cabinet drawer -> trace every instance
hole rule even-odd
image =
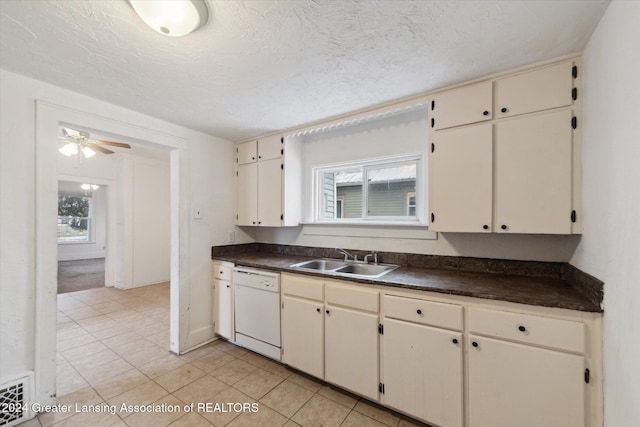
[[[288,295],[296,296],[313,300],[322,301],[324,300],[324,284],[322,280],[296,275],[283,274],[281,277],[281,285],[282,293]]]
[[[585,348],[585,324],[580,322],[500,311],[475,308],[471,308],[469,314],[470,332],[480,334],[533,344],[579,353],[583,353]]]
[[[489,81],[448,91],[435,95],[433,109],[431,113],[434,121],[432,127],[436,130],[473,123],[489,120],[493,118],[492,109],[492,82]]]
[[[434,302],[411,298],[384,295],[384,316],[416,323],[440,327],[457,330],[463,330],[463,308],[458,305]]]
[[[378,313],[379,309],[379,292],[370,290],[361,289],[351,285],[348,287],[337,284],[327,284],[325,288],[327,303],[337,305]]]
[[[226,281],[231,281],[232,274],[233,264],[230,263],[214,262],[213,267],[213,272],[214,278]]]

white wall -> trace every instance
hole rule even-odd
[[[584,54],[583,202],[584,216],[584,235],[571,260],[572,264],[605,282],[604,305],[604,365],[605,427],[632,427],[640,425],[640,288],[640,41],[640,3],[632,1],[613,1],[590,39]]]
[[[477,257],[548,261],[568,261],[579,240],[577,236],[507,235],[497,235],[458,233],[434,233],[421,228],[378,227],[306,225],[302,227],[246,229],[260,242],[326,247],[340,247],[353,249]],[[304,217],[310,218],[311,191],[312,183],[311,170],[313,166],[344,161],[398,154],[422,152],[426,163],[428,142],[426,110],[420,109],[405,114],[299,138],[302,149],[303,189]]]
[[[124,289],[170,281],[170,171],[168,163],[131,156],[122,156],[116,162],[118,166],[117,180],[120,190],[116,196],[116,238],[117,246],[115,266],[115,286]]]
[[[58,244],[58,260],[63,261],[89,259],[96,258],[104,258],[106,250],[107,190],[106,186],[103,186],[91,192],[91,219],[89,229],[89,235],[90,241],[87,243],[68,243]],[[67,181],[59,181],[59,191],[65,191],[61,184],[66,184],[71,190],[66,194],[76,194],[83,195],[80,186],[80,182],[74,183]]]
[[[43,100],[76,111],[85,112],[107,118],[120,126],[131,124],[131,129],[138,127],[185,139],[188,143],[186,164],[181,164],[180,177],[188,182],[182,187],[189,189],[183,199],[190,206],[198,206],[203,212],[202,220],[185,217],[189,246],[184,252],[189,265],[189,279],[180,295],[185,299],[184,322],[189,325],[188,336],[182,348],[191,347],[212,337],[211,322],[211,281],[210,246],[228,243],[226,231],[234,229],[233,186],[230,179],[233,175],[233,145],[227,141],[178,126],[48,84],[0,69],[0,331],[0,378],[34,369],[35,300],[35,283],[36,225],[34,213],[36,209],[35,188],[36,177],[35,140],[36,100]],[[236,233],[236,242],[251,241],[244,233]],[[55,241],[55,229],[46,238]],[[51,144],[55,143],[55,135],[51,135]],[[53,361],[55,367],[55,351]]]

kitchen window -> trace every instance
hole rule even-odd
[[[325,222],[364,223],[390,223],[401,224],[420,223],[422,219],[420,207],[423,202],[418,195],[422,193],[422,154],[412,154],[411,155],[395,156],[313,167],[315,193],[314,222],[319,223]]]
[[[58,201],[57,240],[59,244],[76,243],[90,243],[91,217],[92,208],[91,197],[68,194],[59,194]]]

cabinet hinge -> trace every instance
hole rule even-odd
[[[577,214],[575,210],[572,210],[571,213],[570,218],[572,223],[575,223],[577,218]]]
[[[572,117],[571,122],[571,126],[574,130],[575,129],[577,128],[577,117],[573,116],[575,117]]]
[[[284,216],[285,215],[281,214],[280,219],[283,220],[284,220]]]
[[[379,324],[378,327],[378,333],[382,335],[383,333],[384,335],[384,329],[383,324]]]
[[[433,111],[435,108],[435,100],[432,100],[431,105],[431,110]]]
[[[240,176],[238,174],[238,171],[236,171],[236,176]]]
[[[435,119],[433,118],[431,118],[431,127],[432,129],[435,125]]]
[[[432,223],[435,222],[435,214],[433,213],[431,213],[431,221]]]
[[[379,383],[379,388],[378,386],[379,393],[384,394],[385,392],[385,388],[383,383]]]
[[[284,164],[281,164],[281,169],[284,170]]]
[[[435,145],[433,142],[431,145],[431,152],[433,153],[435,150]]]
[[[577,100],[578,91],[577,88],[573,88],[572,91],[572,98],[573,100]]]
[[[239,219],[239,215],[237,213],[236,218],[237,221]]]
[[[282,309],[284,309],[284,301],[282,301],[281,306]]]
[[[281,137],[281,143],[284,143],[284,139],[285,138]]]
[[[584,373],[584,380],[587,385],[590,381],[590,370],[587,368]]]
[[[284,149],[281,149],[281,155],[285,154],[284,153]]]
[[[574,79],[577,78],[578,74],[578,69],[576,65],[575,64],[572,68],[572,76]]]

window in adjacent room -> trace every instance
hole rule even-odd
[[[88,243],[90,239],[91,213],[91,197],[67,194],[59,194],[58,201],[58,212],[57,239],[58,243]]]

